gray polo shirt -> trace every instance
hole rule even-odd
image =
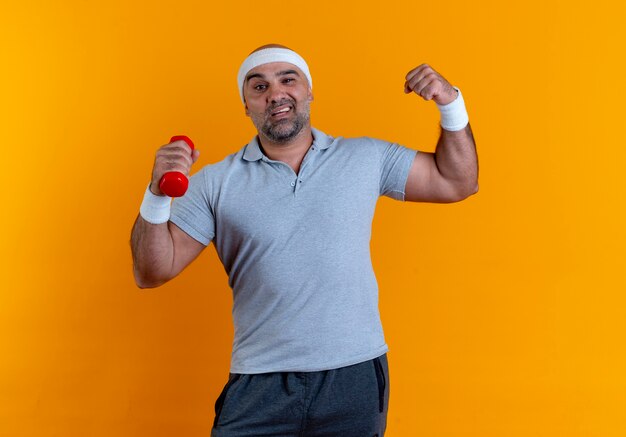
[[[205,245],[213,241],[228,276],[233,295],[234,336],[230,372],[251,374],[284,371],[320,371],[351,365],[377,357],[388,351],[378,311],[378,289],[370,258],[371,226],[376,203],[381,194],[402,201],[409,169],[417,152],[400,145],[371,138],[333,138],[313,127],[314,142],[306,154],[297,175],[288,164],[270,159],[260,149],[257,137],[239,151],[214,164],[207,165],[191,177],[187,194],[173,201],[170,220],[195,239]]]

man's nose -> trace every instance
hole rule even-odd
[[[285,99],[288,97],[285,89],[279,84],[275,85],[270,88],[270,92],[268,96],[268,98],[271,103],[275,103]]]

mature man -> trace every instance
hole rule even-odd
[[[216,402],[212,436],[322,436],[361,437],[384,436],[389,394],[387,350],[378,310],[378,291],[369,251],[372,218],[378,197],[384,195],[400,200],[431,202],[457,202],[477,192],[478,167],[475,146],[461,92],[425,63],[407,73],[404,90],[436,103],[441,113],[441,134],[435,153],[418,152],[396,144],[371,138],[334,138],[311,126],[309,114],[313,98],[311,73],[303,58],[286,47],[274,44],[261,47],[250,54],[239,70],[238,87],[246,111],[259,133],[245,147],[215,164],[205,166],[190,178],[189,192],[173,201],[162,193],[158,183],[165,171],[188,173],[199,154],[182,141],[173,142],[158,149],[151,179],[131,235],[135,280],[139,287],[156,287],[174,278],[212,241],[227,272],[233,292],[233,316],[235,331],[229,378]]]

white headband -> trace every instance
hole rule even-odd
[[[289,49],[279,48],[267,48],[250,54],[243,62],[239,70],[237,79],[241,100],[245,103],[243,95],[243,87],[245,78],[248,72],[259,65],[275,62],[284,62],[293,64],[301,70],[306,76],[308,80],[310,89],[312,86],[312,81],[308,66],[303,58],[295,52]]]

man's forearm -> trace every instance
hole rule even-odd
[[[478,191],[478,162],[475,142],[469,122],[466,127],[458,131],[449,131],[442,128],[435,152],[435,158],[438,169],[441,175],[458,187],[459,195],[464,198]]]
[[[133,259],[133,269],[136,283],[141,288],[155,287],[160,285],[169,280],[169,276],[172,269],[173,257],[173,243],[171,234],[168,226],[168,222],[159,224],[150,224],[138,215],[133,227],[131,235],[131,247]]]

